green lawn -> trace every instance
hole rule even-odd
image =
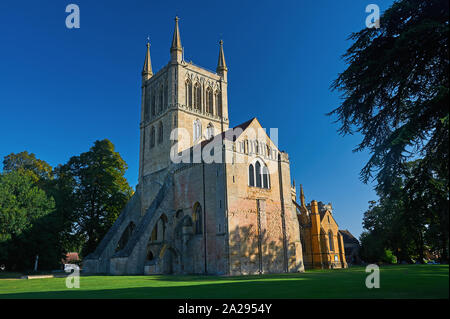
[[[79,289],[66,289],[64,278],[39,279],[26,280],[20,279],[0,279],[0,298],[182,298],[449,298],[449,265],[400,265],[380,267],[380,289],[368,289],[365,285],[365,279],[367,275],[362,267],[340,270],[312,270],[299,274],[288,274],[232,277],[200,276],[81,276]]]

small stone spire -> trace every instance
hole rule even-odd
[[[147,43],[147,45],[146,43],[147,49],[144,64],[142,72],[142,77],[143,81],[147,80],[153,76],[151,61],[150,52],[150,47],[149,38]]]
[[[303,190],[302,184],[300,184],[300,197],[301,205],[302,207],[306,207],[305,202],[305,198]]]
[[[171,48],[170,49],[172,61],[176,61],[181,62],[183,48],[182,50],[180,35],[178,23],[179,19],[177,15],[175,18],[175,27],[172,42]]]
[[[221,75],[225,74],[228,70],[226,64],[223,49],[223,41],[221,40],[219,41],[220,47],[218,63],[217,67],[216,72]]]

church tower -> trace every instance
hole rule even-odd
[[[172,148],[175,152],[179,153],[228,129],[227,70],[222,39],[219,43],[219,55],[216,72],[213,72],[189,62],[184,61],[184,57],[179,25],[179,18],[176,16],[174,30],[170,48],[170,59],[168,64],[154,74],[151,65],[150,46],[148,42],[142,75],[142,92],[140,134],[140,157],[139,184],[141,189],[150,187],[154,188],[161,184],[162,179],[171,165],[170,153]],[[147,184],[153,182],[153,186]],[[172,132],[177,128],[177,132]]]

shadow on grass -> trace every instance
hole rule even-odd
[[[252,299],[277,298],[375,298],[449,298],[448,267],[421,266],[407,267],[398,266],[381,268],[381,289],[367,289],[365,285],[366,274],[363,268],[345,270],[325,271],[320,270],[297,274],[275,274],[259,276],[222,277],[212,276],[87,276],[80,279],[81,289],[65,289],[64,278],[57,282],[52,280],[33,283],[32,285],[19,287],[22,291],[4,294],[0,294],[0,298],[152,298],[156,299],[161,298],[183,299],[188,298],[248,298]]]

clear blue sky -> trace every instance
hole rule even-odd
[[[337,134],[337,124],[325,114],[339,105],[339,94],[329,90],[331,82],[346,67],[340,57],[350,45],[349,34],[365,27],[366,5],[376,3],[383,12],[393,1],[356,1],[352,0],[330,1],[270,1],[266,0],[214,1],[48,1],[0,1],[0,159],[12,152],[28,151],[55,166],[89,149],[95,140],[107,138],[112,141],[129,166],[126,176],[133,188],[137,183],[138,169],[140,98],[140,73],[144,60],[146,37],[150,36],[153,70],[157,71],[168,62],[175,15],[180,15],[180,31],[186,59],[212,70],[216,67],[218,55],[218,40],[222,37],[229,74],[229,124],[233,126],[256,116],[265,128],[279,127],[279,147],[289,153],[291,161],[291,174],[297,185],[303,184],[307,201],[314,199],[334,204],[334,214],[340,227],[349,230],[357,237],[362,230],[362,216],[368,206],[367,201],[377,199],[372,186],[360,183],[358,173],[368,158],[368,153],[351,153],[360,139],[358,135],[342,137]],[[79,4],[81,16],[81,29],[67,29],[65,7],[71,3]]]

